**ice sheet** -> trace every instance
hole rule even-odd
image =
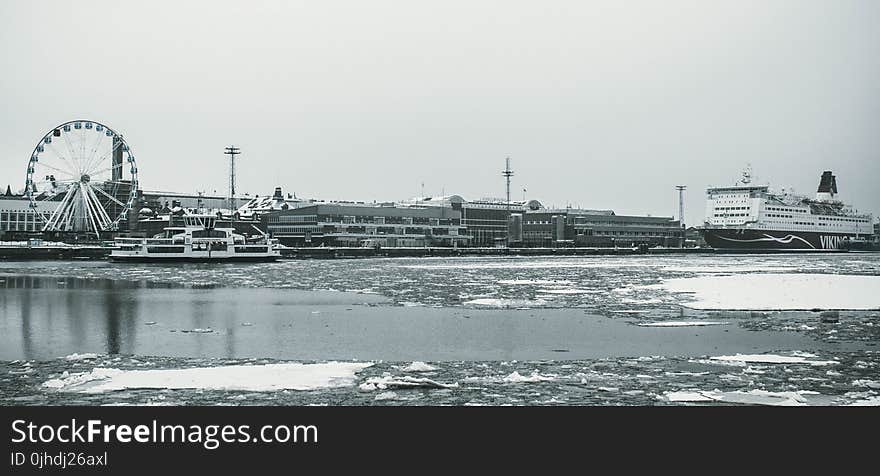
[[[571,285],[573,281],[565,280],[553,280],[531,279],[515,279],[511,280],[501,280],[497,281],[498,284],[515,285]]]
[[[528,300],[516,299],[483,298],[482,298],[472,300],[463,302],[463,305],[495,307],[524,307],[541,306],[547,303],[542,299],[537,299],[533,301]]]
[[[737,391],[723,392],[716,389],[712,391],[678,392],[668,392],[664,395],[667,400],[671,402],[716,402],[759,405],[784,406],[805,406],[806,402],[802,395],[796,392],[773,392],[755,389],[747,392],[741,391]]]
[[[401,369],[405,372],[428,372],[435,371],[438,369],[435,367],[420,361],[414,361],[409,365]]]
[[[526,383],[548,381],[553,381],[558,377],[555,375],[542,375],[535,369],[530,376],[524,376],[515,371],[503,378],[503,382],[516,383]]]
[[[668,279],[662,284],[662,288],[670,292],[681,293],[693,293],[695,301],[682,303],[688,307],[699,309],[732,310],[794,310],[827,309],[865,310],[880,309],[880,276],[817,274],[794,274],[749,274],[726,276],[704,276],[693,278]]]
[[[658,322],[639,323],[638,326],[649,327],[679,327],[700,326],[723,325],[729,324],[727,322],[713,321],[662,321]]]
[[[442,389],[458,387],[458,383],[447,384],[426,378],[421,378],[406,376],[397,377],[387,376],[381,377],[373,377],[369,378],[359,386],[360,390],[366,392],[378,390],[395,389],[404,389],[423,388]]]
[[[72,361],[96,359],[100,356],[95,353],[74,353],[64,357],[64,359]]]
[[[353,362],[328,362],[312,364],[289,363],[258,365],[242,365],[159,370],[123,370],[108,368],[95,368],[90,372],[65,375],[45,382],[42,386],[70,392],[96,393],[137,388],[267,391],[284,390],[306,390],[350,386],[354,384],[355,373],[373,364]]]
[[[711,361],[733,362],[750,363],[768,363],[791,364],[807,364],[816,366],[820,366],[838,364],[836,361],[810,360],[803,355],[797,355],[789,356],[769,354],[738,354],[734,355],[727,355],[710,357]],[[808,356],[815,357],[815,355],[807,354]]]

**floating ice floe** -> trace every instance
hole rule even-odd
[[[536,279],[538,280],[526,279],[515,279],[513,280],[503,280],[497,281],[498,284],[515,285],[569,285],[573,283],[567,280],[544,280]]]
[[[761,405],[784,406],[804,406],[808,404],[800,392],[773,392],[761,390],[751,390],[747,392],[739,391],[724,392],[716,390],[711,391],[677,392],[666,392],[663,398],[671,402],[716,402]]]
[[[869,398],[861,400],[856,401],[849,404],[849,406],[880,406],[880,396],[874,396]]]
[[[414,361],[409,365],[401,369],[402,371],[407,372],[430,372],[438,369],[435,367],[420,361]]]
[[[512,307],[535,306],[540,306],[546,304],[546,301],[542,299],[538,299],[533,301],[512,299],[488,298],[479,298],[472,300],[463,302],[464,305],[482,306],[493,307]]]
[[[540,289],[536,291],[537,293],[554,294],[566,294],[570,295],[581,294],[588,294],[602,292],[597,290],[573,289]]]
[[[530,376],[524,376],[515,371],[502,379],[504,382],[515,383],[526,383],[548,381],[552,381],[556,380],[557,376],[552,374],[542,375],[535,369]]]
[[[179,332],[186,333],[214,333],[213,329],[209,328],[194,328],[196,329],[186,330],[182,330]]]
[[[835,309],[862,310],[880,309],[880,276],[841,275],[827,274],[743,274],[727,276],[706,276],[665,280],[659,287],[667,291],[677,293],[693,293],[695,301],[683,303],[688,307],[698,309],[731,310],[790,310]],[[657,289],[656,285],[641,287],[645,289]]]
[[[709,371],[701,372],[677,371],[679,372],[664,372],[664,375],[669,376],[704,376],[709,374]]]
[[[393,400],[397,398],[397,394],[395,392],[391,391],[388,391],[377,394],[374,398],[374,400],[378,401],[385,400]]]
[[[355,374],[373,363],[337,362],[311,364],[288,363],[257,365],[242,365],[156,370],[123,370],[111,368],[96,368],[89,372],[63,375],[59,378],[46,381],[42,387],[69,392],[94,393],[140,388],[170,389],[237,390],[253,391],[302,390],[351,386],[355,381]]]
[[[837,364],[840,362],[834,361],[810,360],[806,357],[817,357],[813,354],[788,356],[769,354],[735,354],[737,355],[716,356],[710,357],[709,363],[716,362],[725,362],[736,363],[735,365],[744,365],[747,363],[767,363],[790,364],[806,364],[818,366]]]
[[[726,266],[722,265],[720,266],[678,266],[664,267],[663,271],[680,272],[709,273],[738,273],[761,272],[784,272],[798,269],[796,267],[788,266],[736,266],[738,265]]]
[[[426,378],[419,378],[407,376],[395,377],[387,376],[381,377],[373,377],[369,378],[363,383],[358,386],[360,390],[366,392],[378,390],[393,389],[407,389],[420,388],[443,389],[454,388],[458,387],[458,383],[447,384]]]
[[[96,359],[99,357],[99,354],[93,353],[74,353],[64,357],[65,360],[74,361]]]
[[[714,321],[661,321],[657,322],[640,323],[637,325],[644,327],[679,327],[702,326],[725,325],[730,324],[726,322]]]

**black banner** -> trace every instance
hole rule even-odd
[[[761,454],[778,456],[781,450],[821,449],[821,453],[830,456],[839,448],[849,455],[868,455],[873,438],[858,436],[866,423],[876,430],[878,409],[815,408],[811,409],[760,408],[534,407],[47,407],[2,407],[4,474],[118,474],[131,471],[198,472],[209,470],[245,471],[268,467],[293,470],[308,465],[333,471],[346,466],[368,471],[408,463],[442,465],[475,458],[497,468],[533,464],[556,466],[588,457],[592,464],[608,460],[620,465],[669,463],[676,454],[690,459],[729,454],[733,450],[746,452],[750,457]]]

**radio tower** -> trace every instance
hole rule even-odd
[[[675,186],[679,193],[679,217],[680,225],[683,229],[685,227],[684,216],[683,217],[684,211],[684,206],[683,193],[685,189],[686,191],[686,186],[682,185]]]
[[[506,245],[509,249],[510,239],[510,219],[511,215],[510,206],[510,184],[511,178],[514,174],[510,167],[510,159],[508,156],[506,159],[506,169],[502,171],[502,175],[506,178],[506,226],[505,234],[506,240]]]
[[[234,146],[230,146],[225,148],[224,154],[230,156],[229,188],[228,203],[231,217],[235,209],[234,205],[235,187],[235,156],[240,154],[240,148]]]
[[[684,232],[685,228],[684,215],[684,206],[683,193],[687,186],[679,185],[675,187],[679,193],[679,218],[680,226],[682,230],[682,240],[681,242],[683,248],[684,246],[684,238],[685,240]]]

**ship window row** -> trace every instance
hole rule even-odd
[[[866,219],[855,219],[836,217],[826,217],[820,216],[819,219],[822,220],[839,221],[843,222],[856,223],[867,223],[870,221]]]
[[[785,215],[773,214],[769,214],[766,216],[777,218],[793,218],[793,216],[791,215]]]
[[[749,207],[744,206],[740,207],[715,207],[715,210],[747,210],[751,208]]]
[[[794,213],[807,213],[807,210],[801,209],[788,208],[770,207],[765,208],[769,211],[776,211]]]
[[[717,213],[713,215],[716,217],[742,217],[749,216],[749,214],[747,213],[736,213],[732,214],[728,213]]]

